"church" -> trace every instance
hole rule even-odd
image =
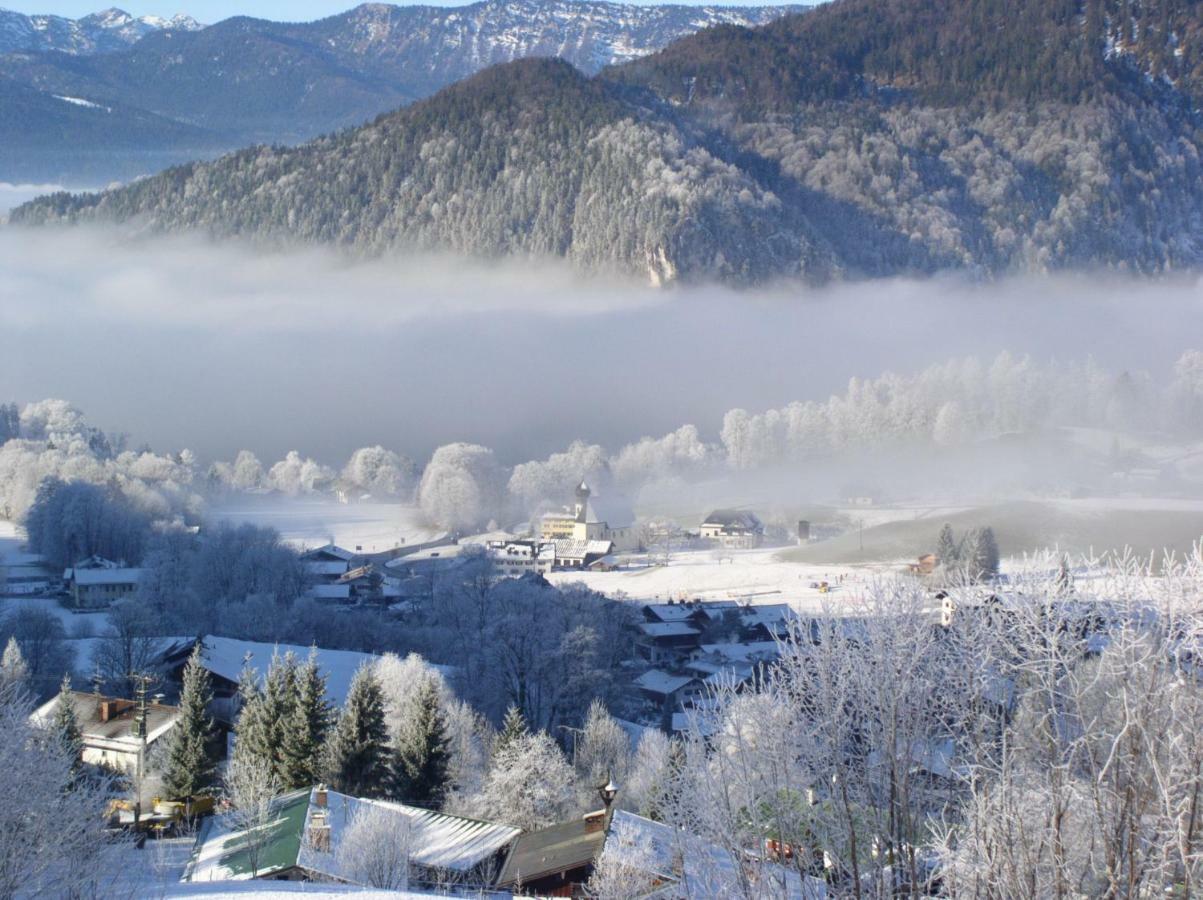
[[[638,537],[634,515],[630,506],[618,498],[594,496],[588,484],[583,481],[577,486],[575,504],[562,510],[545,513],[540,519],[539,536],[542,541],[575,541],[582,542],[607,541],[613,544],[613,552],[629,552],[638,549]]]

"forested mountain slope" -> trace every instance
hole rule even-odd
[[[338,243],[368,253],[412,246],[486,255],[564,256],[586,267],[606,266],[663,279],[718,278],[741,284],[798,274],[811,279],[958,269],[986,273],[1098,267],[1161,273],[1203,263],[1203,177],[1194,62],[1203,2],[1135,0],[837,0],[827,6],[755,29],[716,27],[589,81],[559,65],[500,67],[366,128],[291,151],[252,150],[214,164],[188,167],[102,197],[44,199],[18,212],[19,221],[133,220],[155,229],[200,228],[214,233]]]

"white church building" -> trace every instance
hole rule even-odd
[[[561,510],[546,513],[539,519],[539,538],[544,541],[608,542],[613,544],[612,552],[629,552],[638,549],[639,542],[634,514],[629,504],[617,496],[609,497],[594,496],[589,486],[583,481],[576,487],[576,503]]]

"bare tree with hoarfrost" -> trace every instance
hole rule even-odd
[[[409,888],[410,872],[411,827],[407,817],[376,803],[361,801],[357,805],[350,822],[341,830],[335,854],[338,870],[341,876],[350,882],[388,891],[405,891]]]
[[[574,771],[553,739],[544,732],[519,736],[495,753],[479,794],[469,801],[469,808],[476,817],[506,823],[525,830],[534,830],[560,822],[576,810]]]
[[[310,458],[302,458],[298,452],[294,450],[288,452],[284,459],[274,464],[269,471],[266,478],[268,486],[283,493],[292,495],[316,493],[327,488],[334,479],[333,471]]]
[[[434,453],[423,474],[418,491],[419,504],[424,514],[435,524],[454,531],[465,531],[482,525],[500,515],[504,473],[489,449],[475,444],[455,443],[440,447]]]
[[[357,490],[378,497],[399,497],[408,498],[414,491],[417,481],[417,466],[413,461],[381,446],[377,445],[358,449],[354,452],[342,470],[341,477],[343,481]]]
[[[612,829],[605,842],[602,853],[585,888],[586,896],[598,900],[628,900],[651,895],[657,886],[657,876],[664,863],[656,857],[655,851],[645,837],[623,823],[618,823]]]
[[[68,897],[105,896],[105,884],[113,878],[114,860],[108,859],[122,848],[107,842],[104,833],[104,815],[108,786],[104,779],[76,778],[76,762],[67,746],[55,734],[30,724],[31,701],[20,688],[0,687],[0,787],[6,799],[0,806],[0,897],[45,896]]]
[[[604,486],[609,480],[609,468],[605,451],[601,446],[574,441],[565,452],[551,454],[547,460],[526,462],[515,467],[508,482],[508,492],[527,514],[536,513],[541,506],[566,501],[575,486],[583,479],[593,487]]]
[[[256,455],[248,450],[240,450],[232,462],[219,461],[214,463],[209,472],[210,481],[225,490],[244,492],[259,490],[266,483],[266,476],[262,464]]]
[[[225,817],[231,830],[243,833],[242,843],[253,877],[257,876],[265,849],[271,839],[270,826],[276,815],[274,799],[281,788],[273,777],[269,766],[252,754],[236,754],[230,759],[223,778],[224,790],[223,796],[226,807]]]

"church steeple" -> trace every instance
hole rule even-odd
[[[591,491],[586,482],[582,479],[576,489],[576,514],[578,522],[585,522],[586,512]]]

